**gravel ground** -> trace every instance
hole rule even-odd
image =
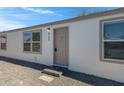
[[[81,73],[73,72],[74,71],[69,71],[66,69],[55,67],[49,67],[42,65],[31,63],[23,61],[16,60],[3,57],[0,57],[0,85],[3,86],[30,86],[28,85],[33,86],[74,86],[72,85],[78,86],[101,85],[124,85],[124,84],[117,82],[101,78],[100,78],[93,76]],[[46,75],[45,76],[49,77],[53,79],[51,82],[47,82],[41,79],[39,79],[39,77],[44,75],[41,71],[44,68],[48,68],[55,69],[59,70],[63,72],[63,74],[61,78],[52,76]]]
[[[60,78],[52,76],[48,76],[53,78],[55,79],[51,82],[49,82],[49,83],[38,78],[43,75],[45,75],[39,70],[33,69],[31,68],[18,65],[10,63],[8,63],[4,61],[0,61],[0,85],[13,85],[11,86],[16,85],[28,85],[32,86],[37,85],[43,86],[41,85],[50,85],[48,86],[57,85],[90,85],[83,82],[81,82],[77,80],[67,77],[63,76]]]

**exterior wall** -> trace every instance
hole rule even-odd
[[[98,76],[114,80],[122,82],[124,82],[124,73],[123,75],[124,69],[124,64],[111,63],[105,62],[100,61],[99,41],[99,21],[103,19],[117,17],[124,16],[124,12],[123,14],[117,14],[109,16],[94,18],[80,21],[71,23],[69,23],[58,25],[50,26],[53,28],[68,26],[69,28],[69,67],[67,67],[71,70],[81,72]],[[15,58],[25,60],[38,63],[49,65],[53,65],[53,40],[54,34],[53,36],[53,31],[50,32],[50,42],[48,39],[48,32],[46,31],[46,27],[43,27],[42,30],[42,44],[41,42],[42,48],[42,54],[35,54],[27,53],[23,52],[23,31],[11,32],[7,32],[7,51],[4,51],[0,50],[0,55]]]
[[[124,73],[123,75],[124,69],[124,64],[115,63],[111,63],[100,61],[100,52],[99,45],[100,47],[99,38],[100,40],[99,36],[100,28],[99,30],[100,24],[99,26],[99,21],[104,19],[117,17],[122,16],[124,16],[124,14],[119,15],[119,14],[117,15],[96,18],[82,21],[75,23],[70,26],[70,44],[69,42],[70,50],[69,56],[70,58],[69,65],[69,69],[80,72],[84,72],[85,73],[94,75],[110,79],[122,82],[124,82]]]
[[[29,53],[23,52],[23,31],[12,32],[8,32],[7,35],[7,48],[6,52],[5,50],[0,50],[0,54],[1,56],[5,56],[14,58],[28,61],[39,63],[48,65],[52,65],[53,61],[53,50],[52,52],[53,48],[52,43],[53,42],[51,38],[51,42],[50,40],[49,42],[47,37],[48,33],[45,29],[46,28],[41,29],[43,30],[42,33],[42,41],[41,45],[42,47],[42,51],[41,49],[42,53],[41,54]],[[52,35],[51,33],[51,37],[52,39]],[[51,32],[52,34],[52,31]]]

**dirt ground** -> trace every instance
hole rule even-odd
[[[67,70],[62,70],[63,71],[63,75],[61,77],[57,77],[41,73],[41,71],[42,69],[48,67],[46,66],[45,66],[33,64],[29,62],[25,62],[17,60],[9,59],[2,57],[0,57],[0,85],[3,86],[83,86],[100,85],[124,85],[124,84],[117,82],[101,78],[85,74],[81,73],[79,73]],[[62,69],[58,69],[60,70]],[[28,65],[29,64],[31,65]]]

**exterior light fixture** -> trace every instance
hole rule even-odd
[[[47,28],[47,32],[50,32],[51,29],[49,28]]]

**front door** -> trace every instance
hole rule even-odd
[[[54,29],[54,65],[63,66],[67,67],[68,65],[68,49],[69,51],[68,46],[68,36],[69,38],[68,34],[69,36],[68,27],[62,27],[64,28],[60,28]]]

